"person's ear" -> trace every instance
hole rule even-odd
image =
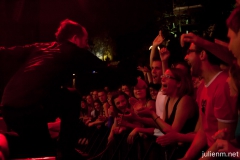
[[[73,43],[76,43],[77,39],[77,35],[72,35],[74,36],[71,36],[68,40]]]
[[[72,37],[73,40],[76,41],[78,37],[77,36],[75,33]]]
[[[206,51],[202,50],[199,55],[200,59],[203,60],[207,59],[207,55]]]

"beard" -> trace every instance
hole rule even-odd
[[[192,66],[191,69],[191,75],[194,77],[201,77],[202,75],[201,64],[198,63],[198,64]]]

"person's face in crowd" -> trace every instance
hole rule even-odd
[[[159,91],[151,87],[149,89],[150,94],[152,99],[156,99],[158,92]]]
[[[78,47],[82,48],[87,49],[89,48],[88,41],[88,34],[85,28],[83,26],[83,36],[79,37],[81,36],[77,36],[75,40],[76,43]]]
[[[99,100],[103,103],[106,102],[107,98],[106,94],[103,92],[98,92],[98,96]]]
[[[111,102],[112,96],[111,92],[110,94],[109,92],[107,95],[107,100],[110,106],[111,104],[112,106],[112,100]]]
[[[86,98],[86,100],[88,104],[92,104],[93,103],[93,99],[91,95],[88,95]]]
[[[83,101],[81,101],[81,108],[85,109],[87,106],[85,102]]]
[[[176,80],[174,76],[170,70],[168,70],[170,69],[166,70],[164,76],[163,74],[161,78],[162,86],[161,90],[164,96],[165,95],[171,96],[175,94],[176,93],[179,86],[180,85]]]
[[[137,85],[134,86],[134,96],[138,99],[145,99],[146,98],[146,94],[147,86],[145,82],[141,79],[138,79],[138,81]]]
[[[196,52],[196,48],[194,44],[192,43],[189,48],[187,54],[186,53],[185,59],[191,67],[191,72],[192,76],[198,77],[201,76],[201,61],[198,54]]]
[[[94,102],[94,107],[98,112],[101,108],[101,104],[97,102]]]
[[[162,65],[161,61],[154,61],[152,62],[151,71],[154,85],[155,84],[159,84],[161,82],[160,77],[162,74]]]
[[[128,86],[126,85],[122,85],[121,90],[123,92],[129,96],[130,96],[130,90]]]
[[[94,101],[98,99],[98,92],[97,91],[93,91],[92,93],[92,97]]]
[[[123,112],[125,111],[125,110],[128,106],[128,102],[126,98],[122,95],[118,96],[118,97],[114,99],[115,106],[120,110]]]
[[[238,90],[234,81],[231,75],[231,73],[229,73],[229,76],[227,80],[229,87],[230,91],[230,95],[233,96],[237,96],[238,92]]]
[[[109,91],[109,87],[107,86],[105,86],[104,89],[107,93]]]
[[[240,31],[236,34],[233,30],[229,28],[228,31],[229,43],[228,47],[229,49],[233,54],[235,58],[240,59],[240,44],[239,46],[240,42]]]

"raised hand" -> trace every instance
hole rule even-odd
[[[170,53],[167,48],[164,47],[160,49],[159,54],[162,61],[167,61],[169,59],[170,55]]]
[[[159,45],[163,42],[164,38],[161,33],[161,32],[160,30],[158,35],[154,40],[152,45],[154,46],[158,46]]]
[[[145,66],[143,68],[142,66],[138,66],[137,69],[138,70],[144,73],[149,72],[151,71]]]
[[[199,44],[200,42],[201,44],[203,39],[196,35],[192,33],[187,33],[189,34],[182,34],[180,39],[180,43],[183,48],[185,42]]]

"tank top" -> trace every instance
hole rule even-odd
[[[188,119],[187,120],[184,125],[180,131],[180,133],[188,133],[194,131],[198,118],[198,114],[196,112],[195,115],[192,117]],[[165,108],[166,113],[165,118],[165,122],[170,125],[172,125],[172,124],[174,120],[178,104],[180,101],[182,97],[179,97],[177,101],[175,102],[172,112],[168,118],[168,106],[170,99],[171,98],[168,98]]]

